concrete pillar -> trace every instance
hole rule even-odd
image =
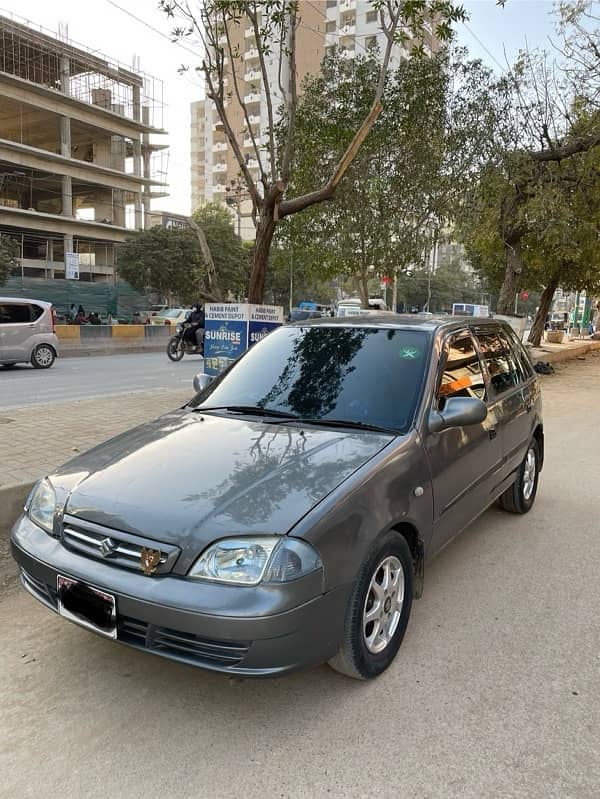
[[[142,215],[142,196],[141,192],[136,192],[134,196],[134,210],[135,208],[134,220],[135,228],[138,230],[142,229],[143,220]]]
[[[73,236],[69,234],[64,234],[64,264],[65,276],[66,278],[66,273],[67,253],[73,252],[73,248],[74,244],[73,240]]]
[[[133,151],[134,171],[134,175],[141,177],[142,173],[141,141],[138,139],[133,139]]]
[[[60,63],[60,89],[63,94],[70,95],[70,62],[68,56],[62,56]]]
[[[133,119],[139,122],[141,119],[141,90],[140,86],[133,86]]]
[[[147,182],[151,177],[151,152],[149,148],[149,135],[145,133],[141,136],[141,141],[143,164],[143,176]],[[143,189],[144,225],[144,229],[148,229],[150,225],[151,201],[150,188],[149,183],[145,182]],[[142,123],[149,126],[150,116],[150,110],[148,106],[144,106],[142,110]]]
[[[72,217],[73,215],[72,179],[70,176],[62,176],[62,207],[61,214],[63,215]]]
[[[47,260],[49,264],[49,278],[54,280],[54,258],[53,245],[54,243],[52,238],[47,239]]]
[[[72,179],[68,176],[62,176],[62,204],[61,211],[62,215],[73,216]],[[61,155],[71,158],[71,121],[69,117],[61,116],[60,122],[61,126]],[[61,74],[61,82],[62,80],[62,72]]]

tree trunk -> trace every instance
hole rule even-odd
[[[501,288],[497,304],[497,313],[501,314],[510,315],[514,315],[514,309],[515,297],[519,288],[519,282],[523,269],[520,238],[514,240],[505,242],[506,264],[505,278]]]
[[[270,206],[263,209],[256,232],[256,238],[253,256],[253,261],[248,290],[248,303],[261,304],[264,302],[265,279],[267,268],[270,248],[276,225],[273,208]]]
[[[534,346],[539,346],[541,342],[547,316],[550,309],[553,298],[559,283],[560,276],[558,271],[551,279],[548,285],[544,290],[541,296],[540,303],[531,329],[528,338],[528,342]]]
[[[363,309],[369,309],[369,300],[368,277],[368,272],[360,272],[357,277],[357,281],[358,289],[362,304]]]

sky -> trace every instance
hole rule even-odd
[[[154,203],[154,210],[166,210],[187,214],[190,210],[190,170],[189,161],[190,139],[190,102],[202,98],[204,89],[192,70],[184,75],[178,74],[178,68],[183,64],[193,67],[196,62],[193,54],[169,41],[168,36],[172,24],[157,7],[156,0],[20,0],[0,0],[0,13],[26,19],[53,32],[57,31],[59,22],[68,22],[68,33],[72,42],[99,52],[130,66],[134,56],[139,57],[141,69],[164,82],[165,113],[164,126],[168,131],[170,196]],[[473,57],[479,57],[498,71],[506,65],[505,51],[510,62],[527,42],[530,47],[543,46],[550,47],[548,36],[552,34],[553,26],[549,16],[553,6],[551,0],[508,0],[503,8],[497,6],[495,0],[461,0],[470,18],[466,25],[459,25],[458,41],[468,47]]]

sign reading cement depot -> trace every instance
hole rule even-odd
[[[264,306],[245,304],[211,303],[205,305],[206,320],[205,325],[205,371],[209,374],[218,374],[247,349],[283,322],[283,308],[275,306]]]
[[[279,326],[283,323],[283,308],[280,306],[272,306],[250,305],[249,332],[249,338],[248,347],[252,346],[263,338],[275,328]]]

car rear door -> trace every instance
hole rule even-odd
[[[521,363],[514,351],[512,342],[506,332],[499,327],[484,326],[475,329],[475,336],[489,381],[491,399],[497,403],[503,453],[502,478],[506,478],[518,468],[524,458],[527,444],[532,436],[532,416],[533,398],[531,394],[535,387],[526,379]]]
[[[30,304],[21,302],[3,302],[0,306],[0,330],[2,357],[4,361],[28,361],[28,341],[34,330],[35,325],[32,321]]]
[[[448,429],[438,433],[427,433],[424,443],[432,480],[434,500],[433,551],[437,551],[489,505],[491,493],[500,480],[498,473],[502,463],[502,444],[497,429],[498,421],[496,404],[492,402],[488,407],[488,415],[483,423]],[[471,332],[465,329],[447,336],[443,342],[433,407],[441,410],[449,397],[475,397],[487,401],[487,388],[481,362]]]

